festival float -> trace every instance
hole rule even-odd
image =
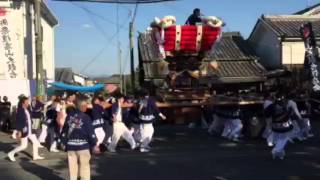
[[[221,19],[214,16],[210,16],[202,18],[202,23],[195,25],[177,25],[175,16],[166,16],[161,19],[156,17],[151,23],[149,28],[144,32],[140,34],[138,39],[139,55],[139,78],[140,86],[150,89],[151,93],[159,99],[159,107],[168,108],[173,117],[181,117],[181,119],[199,119],[202,113],[200,109],[205,106],[212,107],[211,105],[215,105],[256,104],[261,104],[261,98],[248,98],[244,101],[236,97],[230,97],[226,98],[224,93],[220,97],[215,88],[219,88],[227,93],[226,87],[221,79],[229,77],[223,77],[219,71],[226,70],[225,63],[216,61],[212,56],[219,48],[223,33],[222,29],[225,23]],[[256,62],[250,62],[249,65],[263,72],[264,68],[259,66]],[[242,82],[245,78],[233,81],[237,84]],[[265,81],[264,77],[259,77],[259,83]],[[254,84],[256,87],[260,85]]]

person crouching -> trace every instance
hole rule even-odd
[[[141,137],[141,141],[140,152],[148,152],[150,151],[150,147],[149,145],[152,140],[152,139],[154,132],[153,122],[154,122],[156,118],[154,117],[159,116],[165,120],[166,118],[159,110],[154,99],[150,97],[147,91],[142,89],[140,99],[138,103],[138,111],[139,117],[141,124],[140,129]]]
[[[130,145],[132,150],[136,148],[136,142],[135,142],[131,132],[129,130],[125,125],[123,122],[122,110],[122,106],[124,102],[124,96],[121,94],[119,94],[115,96],[117,100],[116,99],[117,102],[112,105],[112,113],[113,129],[113,133],[111,138],[111,142],[108,147],[108,151],[113,153],[116,152],[116,147],[121,137],[123,137]]]
[[[69,171],[70,180],[78,180],[78,174],[80,174],[80,179],[89,180],[91,175],[90,174],[90,162],[91,156],[90,151],[92,148],[94,152],[99,152],[99,148],[97,145],[97,140],[91,120],[89,116],[85,113],[87,110],[87,102],[84,100],[77,100],[76,106],[76,110],[71,114],[67,116],[65,124],[62,130],[61,137],[62,140],[65,145],[68,157]]]

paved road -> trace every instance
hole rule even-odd
[[[287,159],[274,161],[271,159],[270,150],[262,140],[243,140],[238,143],[233,143],[217,137],[208,136],[205,132],[200,129],[189,129],[183,126],[170,126],[166,125],[157,127],[155,140],[152,146],[154,147],[151,153],[143,154],[137,151],[130,151],[125,143],[120,144],[120,149],[117,154],[113,154],[105,153],[102,155],[94,157],[92,163],[92,169],[93,179],[114,180],[310,180],[320,180],[320,150],[318,138],[320,133],[316,132],[317,137],[301,143],[290,144],[287,148]],[[11,139],[5,134],[0,134],[0,179],[7,180],[39,180],[37,179],[54,180],[67,179],[68,175],[66,157],[64,153],[53,154],[44,149],[40,152],[46,156],[47,159],[35,162],[30,161],[31,146],[28,148],[27,153],[20,153],[17,158],[17,162],[9,162],[6,158],[6,153],[15,145],[15,141]],[[319,129],[320,123],[314,124]]]

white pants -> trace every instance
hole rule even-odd
[[[297,121],[298,120],[294,120],[292,121],[293,129],[291,133],[291,137],[289,138],[294,139],[296,138],[301,139],[302,137],[301,130],[299,125]]]
[[[21,137],[20,144],[19,146],[18,146],[9,153],[13,153],[13,155],[17,153],[26,149],[28,145],[28,139],[32,142],[33,148],[33,158],[35,158],[39,156],[38,149],[40,144],[38,140],[34,134],[31,134],[26,137],[22,138]]]
[[[46,138],[48,134],[48,129],[47,125],[43,124],[42,123],[41,132],[41,133],[39,137],[39,142],[41,143],[45,143]]]
[[[274,139],[275,145],[271,152],[273,156],[283,156],[284,158],[285,154],[285,150],[284,150],[286,145],[290,138],[292,131],[291,132],[285,133],[281,133],[273,132]]]
[[[41,118],[32,118],[32,129],[34,130],[38,130],[40,127],[41,122]]]
[[[227,119],[222,118],[220,119],[224,119],[224,128],[221,136],[225,138],[228,138],[230,136],[232,129],[231,121]]]
[[[268,145],[271,144],[275,143],[273,141],[272,123],[272,119],[271,118],[267,118],[266,121],[266,126],[262,136],[266,139]]]
[[[231,132],[229,136],[230,139],[234,138],[238,138],[240,137],[243,126],[241,120],[239,119],[232,119],[231,122]]]
[[[96,137],[97,137],[97,145],[98,145],[102,144],[104,140],[106,135],[104,129],[101,127],[97,128],[94,129]]]
[[[301,129],[301,133],[303,137],[309,137],[307,136],[311,134],[311,128],[312,130],[311,125],[309,118],[305,118],[301,120],[300,125]]]
[[[208,130],[209,133],[215,132],[216,133],[220,133],[222,132],[224,127],[225,121],[224,119],[217,117],[219,116],[214,115],[214,119],[210,126]]]
[[[266,140],[269,146],[270,143],[271,145],[274,144],[274,136],[272,130],[271,131],[271,132],[267,138],[266,139]]]
[[[267,139],[271,133],[272,131],[272,124],[271,126],[272,122],[272,119],[271,118],[267,118],[266,121],[266,126],[262,136],[263,136],[263,138]]]
[[[133,136],[134,140],[137,142],[141,143],[141,138],[142,140],[141,133],[141,126],[143,125],[139,124],[133,124],[132,127],[134,129]]]
[[[154,132],[154,128],[152,123],[148,124],[141,124],[141,148],[145,148],[149,147],[149,145],[152,140],[152,139]]]
[[[130,145],[132,147],[134,147],[136,145],[133,137],[132,136],[132,135],[128,129],[123,122],[115,122],[113,125],[113,134],[111,140],[111,142],[109,146],[110,149],[115,149],[121,137],[125,139]]]

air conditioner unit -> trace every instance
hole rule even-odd
[[[10,0],[0,0],[0,8],[10,8],[11,6],[12,1]]]

